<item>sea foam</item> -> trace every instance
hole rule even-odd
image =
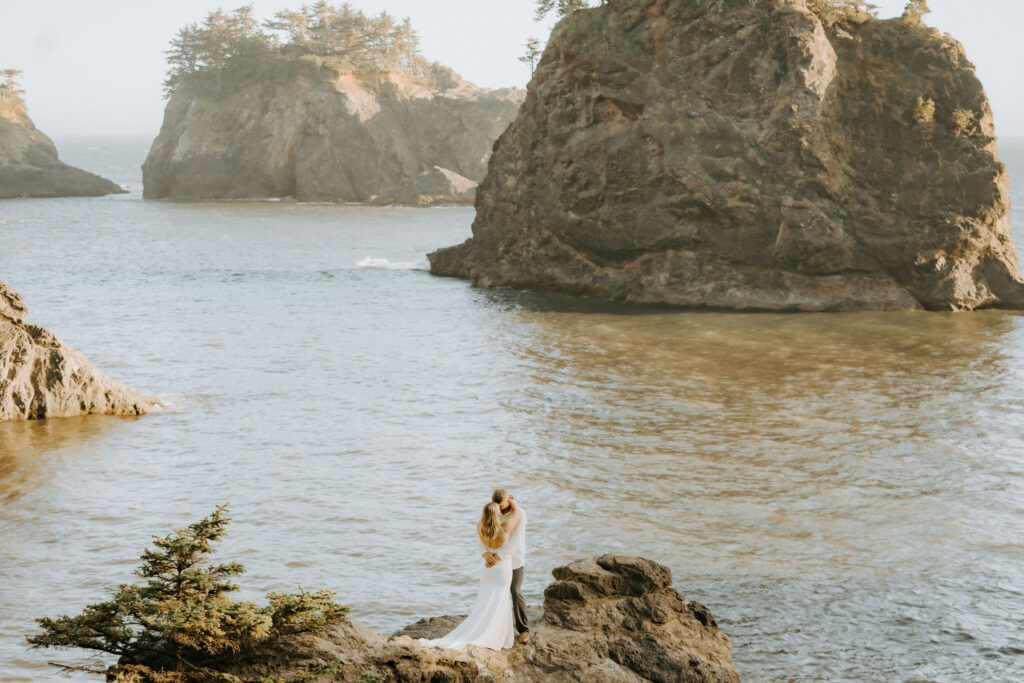
[[[356,264],[356,268],[370,268],[392,270],[429,270],[429,264],[426,259],[422,259],[414,261],[392,261],[386,258],[366,256]]]

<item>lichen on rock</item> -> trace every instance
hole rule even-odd
[[[20,295],[0,281],[0,421],[62,417],[90,414],[139,415],[150,411],[159,404],[156,400],[116,382],[99,372],[82,354],[66,345],[61,339],[48,330],[26,322],[27,310]]]
[[[1008,175],[999,160],[991,107],[960,43],[916,21],[878,19],[863,12],[824,12],[829,3],[803,0],[712,2],[705,0],[613,0],[600,7],[575,12],[558,23],[539,64],[518,117],[496,143],[487,174],[478,189],[472,238],[429,255],[433,274],[468,278],[482,286],[506,285],[606,297],[646,304],[730,309],[831,311],[846,310],[1024,308],[1024,288],[1009,227]]]

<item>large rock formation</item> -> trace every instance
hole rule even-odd
[[[410,204],[461,203],[472,200],[472,186],[483,177],[492,144],[514,117],[524,95],[523,90],[484,90],[445,71],[433,90],[403,73],[387,72],[356,76],[350,74],[328,77],[325,69],[323,76],[301,75],[287,81],[262,81],[221,96],[182,86],[172,94],[166,108],[163,125],[143,166],[145,198],[237,198],[292,197],[302,200],[401,202]],[[451,180],[452,195],[437,194],[445,189],[443,180]]]
[[[1009,227],[1008,176],[998,156],[990,104],[960,43],[912,19],[879,20],[861,12],[837,10],[825,0],[760,0],[753,2],[698,0],[612,0],[604,6],[571,14],[555,28],[517,119],[496,143],[488,174],[478,190],[472,239],[430,255],[432,273],[470,278],[479,285],[507,285],[607,297],[648,304],[739,309],[795,310],[1024,308],[1024,288]]]
[[[297,680],[315,670],[330,671],[320,681],[356,681],[365,673],[381,675],[387,681],[446,681],[451,683],[500,680],[512,683],[574,681],[585,683],[658,681],[731,682],[740,680],[732,662],[731,643],[705,607],[687,600],[671,587],[670,569],[648,560],[627,556],[605,555],[554,569],[555,581],[546,588],[543,615],[532,629],[532,642],[499,652],[471,646],[462,652],[424,648],[414,638],[439,636],[458,621],[450,618],[425,620],[389,639],[349,619],[320,633],[296,636],[255,657],[247,656],[232,673],[246,680]]]
[[[0,198],[25,197],[100,196],[115,193],[125,193],[123,189],[110,181],[59,161],[56,149],[51,140],[34,126],[21,99],[16,96],[0,100]]]
[[[0,420],[37,419],[92,414],[138,415],[152,410],[158,404],[156,400],[113,381],[101,373],[80,353],[69,347],[52,332],[26,322],[27,312],[21,296],[0,281]]]

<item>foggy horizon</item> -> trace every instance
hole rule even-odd
[[[37,127],[50,136],[97,135],[157,135],[166,101],[161,90],[167,67],[164,51],[178,29],[220,7],[228,10],[245,3],[187,0],[172,4],[138,4],[115,0],[76,3],[69,0],[44,0],[3,8],[0,26],[0,68],[20,69],[29,113]],[[534,22],[534,0],[471,2],[460,0],[360,0],[351,4],[371,15],[384,11],[401,18],[408,16],[421,38],[423,57],[449,66],[466,79],[486,88],[525,87],[529,79],[529,66],[519,61],[527,37],[535,36],[545,43],[556,18],[540,23]],[[929,0],[932,11],[925,21],[962,42],[989,96],[995,116],[997,136],[1024,136],[1024,92],[1019,87],[1018,57],[1013,46],[1024,23],[1024,7],[1016,0],[984,0],[971,4],[950,0]],[[276,11],[301,4],[280,0],[252,2],[259,20],[271,18]],[[882,18],[900,15],[906,0],[877,1]]]

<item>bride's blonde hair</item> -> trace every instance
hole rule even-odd
[[[482,540],[487,541],[492,541],[498,537],[502,530],[500,506],[496,503],[490,502],[483,507],[481,518],[477,526],[478,533]]]

